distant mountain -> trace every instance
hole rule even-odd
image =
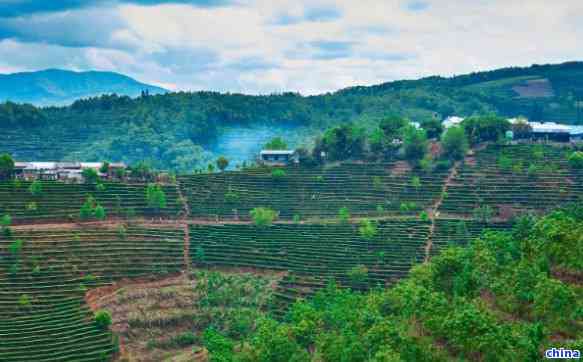
[[[0,102],[9,101],[20,103],[29,103],[40,106],[55,105],[67,105],[72,103],[77,99],[114,93],[119,95],[138,96],[143,90],[152,94],[167,93],[165,89],[139,82],[127,76],[112,72],[101,72],[97,71],[79,72],[55,69],[42,70],[42,71],[7,74],[0,74]]]

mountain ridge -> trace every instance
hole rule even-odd
[[[19,103],[29,103],[38,106],[68,105],[79,99],[98,96],[112,93],[134,97],[140,95],[143,90],[151,94],[157,94],[169,92],[166,89],[141,82],[124,74],[108,71],[74,71],[54,68],[44,69],[45,70],[0,74],[0,102],[9,101]]]

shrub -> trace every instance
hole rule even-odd
[[[375,190],[381,190],[383,185],[382,180],[380,176],[373,176],[373,186]]]
[[[263,207],[258,207],[250,210],[250,215],[252,218],[255,225],[259,227],[266,227],[270,226],[277,217],[277,212],[269,208]]]
[[[194,259],[197,264],[204,264],[206,260],[206,258],[204,250],[202,247],[198,246],[195,251]]]
[[[37,211],[38,209],[37,203],[33,201],[26,204],[26,211],[33,213]]]
[[[18,239],[18,240],[13,241],[8,247],[9,251],[12,255],[16,255],[20,253],[22,249],[24,244],[23,240]]]
[[[95,201],[93,197],[92,196],[88,196],[86,200],[82,206],[79,215],[81,220],[87,220],[93,216]]]
[[[233,351],[234,345],[233,341],[226,337],[222,335],[217,331],[213,328],[207,328],[203,334],[203,343],[206,348],[211,356],[210,362],[227,362],[233,360]]]
[[[349,219],[350,219],[350,215],[349,211],[347,207],[343,207],[339,209],[338,214],[339,221],[342,223],[348,223]]]
[[[126,229],[123,225],[119,225],[117,229],[117,234],[119,239],[121,240],[125,240],[126,238]]]
[[[426,211],[422,211],[420,214],[420,220],[425,222],[428,221],[429,221],[429,216],[427,212]]]
[[[25,308],[30,306],[30,299],[27,294],[22,294],[19,299],[19,306]]]
[[[274,180],[278,181],[283,179],[284,177],[285,179],[286,174],[285,170],[277,168],[279,169],[276,169],[272,170],[271,175]]]
[[[104,220],[106,217],[106,213],[104,207],[100,206],[102,205],[97,205],[94,210],[94,214],[96,219],[100,220]]]
[[[512,159],[506,156],[503,155],[499,157],[497,163],[498,163],[498,167],[503,171],[511,171],[513,166],[513,164]]]
[[[11,225],[12,221],[11,216],[7,214],[5,214],[0,220],[0,225],[4,227],[7,227]]]
[[[299,224],[301,220],[301,216],[298,214],[294,214],[293,217],[293,222],[297,224],[298,222]]]
[[[108,311],[104,310],[98,310],[95,314],[95,322],[98,328],[102,330],[107,330],[111,324],[112,323],[112,319],[111,315]]]
[[[359,265],[355,266],[349,270],[347,274],[350,280],[353,284],[354,285],[359,285],[365,282],[366,282],[368,275],[368,268],[364,265]]]
[[[102,192],[104,192],[106,190],[106,186],[102,183],[98,183],[96,186],[96,190]]]
[[[577,170],[583,169],[583,152],[581,151],[577,151],[572,153],[571,153],[568,158],[568,162],[570,167],[574,169],[579,169]]]
[[[36,197],[41,195],[42,193],[42,184],[40,181],[36,180],[32,182],[28,189],[31,194],[31,195],[36,196]]]
[[[10,178],[14,168],[14,161],[10,155],[8,154],[4,154],[0,155],[0,179],[5,179]]]
[[[363,219],[360,224],[359,228],[359,232],[362,237],[366,240],[370,241],[373,240],[378,233],[378,230],[377,223],[373,221],[367,219]]]
[[[490,222],[494,214],[494,210],[488,205],[484,205],[479,207],[478,207],[473,210],[473,215],[475,219],[481,222],[488,223]]]
[[[148,207],[154,209],[158,212],[167,206],[166,197],[165,193],[162,188],[159,184],[148,184],[146,192],[146,196]]]
[[[89,184],[93,184],[97,182],[99,177],[97,171],[91,168],[87,168],[82,171],[82,176],[84,180],[84,182]]]
[[[316,175],[316,181],[318,182],[322,182],[324,181],[324,177],[322,175],[318,175],[317,177]]]
[[[238,202],[240,198],[238,193],[234,192],[229,188],[229,190],[225,193],[224,197],[226,202],[229,203],[234,203]]]

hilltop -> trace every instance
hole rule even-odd
[[[91,71],[79,72],[57,69],[48,69],[43,71],[0,74],[0,101],[10,101],[18,103],[29,103],[39,106],[62,105],[68,105],[81,98],[93,97],[112,93],[134,97],[140,95],[143,90],[152,94],[167,93],[165,89],[139,82],[127,76],[113,72]]]

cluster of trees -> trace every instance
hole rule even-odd
[[[560,269],[565,275],[582,271],[583,250],[579,246],[583,232],[583,210],[580,205],[554,212],[540,219],[528,216],[519,219],[511,232],[488,232],[465,248],[451,247],[427,263],[415,267],[408,278],[389,289],[380,288],[364,293],[339,288],[333,283],[312,298],[294,303],[283,320],[277,321],[268,317],[258,319],[249,335],[235,339],[213,330],[203,340],[212,360],[231,361],[392,361],[494,360],[515,361],[538,360],[545,349],[554,346],[577,348],[581,346],[580,326],[583,308],[580,288],[555,277]],[[367,278],[368,269],[358,265],[348,272],[355,289]]]
[[[287,93],[264,96],[249,96],[238,94],[222,94],[214,92],[176,93],[161,95],[146,95],[133,99],[126,96],[107,95],[77,101],[68,107],[55,107],[39,108],[11,103],[0,104],[0,128],[6,130],[0,136],[6,135],[22,137],[21,141],[11,142],[6,150],[14,154],[19,143],[29,142],[31,134],[41,142],[39,150],[51,149],[51,159],[64,159],[71,156],[88,160],[110,159],[131,164],[141,160],[149,160],[155,168],[179,171],[191,171],[217,158],[205,150],[225,127],[253,125],[303,125],[321,129],[350,122],[363,126],[377,123],[393,114],[421,121],[430,139],[438,136],[439,120],[451,115],[483,114],[493,112],[507,116],[527,115],[530,119],[566,117],[574,122],[577,115],[572,95],[583,82],[572,72],[581,70],[581,63],[552,66],[506,69],[450,78],[431,77],[415,81],[397,81],[370,87],[356,87],[317,96],[303,97],[298,94]],[[496,86],[494,81],[517,75],[538,75],[553,82],[555,97],[540,99],[536,105],[515,97],[511,82]],[[50,157],[38,151],[35,159]],[[486,87],[474,87],[481,82],[488,82]]]

